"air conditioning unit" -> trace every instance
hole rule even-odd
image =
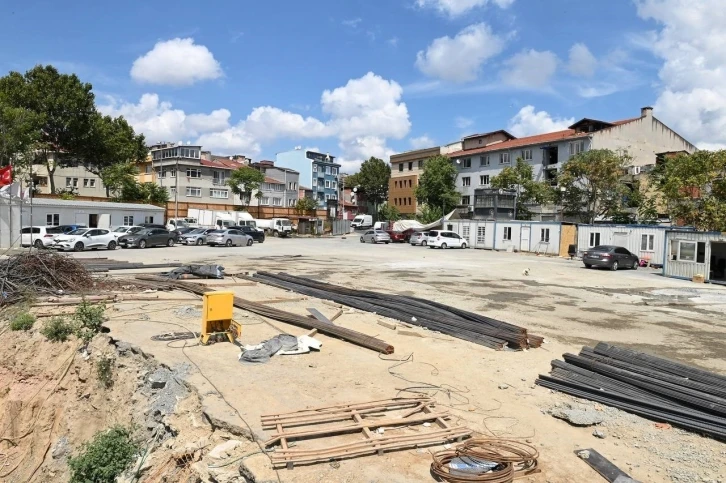
[[[639,175],[641,172],[641,167],[639,166],[632,166],[630,169],[630,174],[635,175]]]

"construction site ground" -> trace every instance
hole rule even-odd
[[[428,394],[452,412],[455,424],[469,427],[478,434],[527,440],[539,449],[542,472],[523,481],[544,482],[598,481],[598,475],[574,455],[575,450],[593,447],[639,481],[726,481],[726,447],[720,442],[674,428],[659,429],[654,422],[534,386],[538,375],[550,372],[550,361],[602,340],[676,359],[726,375],[726,289],[665,278],[651,268],[615,272],[585,269],[580,261],[477,250],[439,250],[403,245],[361,245],[357,236],[321,239],[268,239],[265,243],[243,248],[180,247],[158,249],[85,252],[74,257],[104,257],[150,263],[173,261],[222,264],[228,274],[261,271],[281,271],[350,287],[426,298],[514,323],[546,338],[544,347],[527,351],[497,351],[416,327],[408,329],[422,337],[402,334],[398,322],[346,308],[334,323],[384,340],[395,346],[395,354],[385,356],[321,334],[322,350],[301,355],[275,356],[267,364],[249,365],[238,362],[239,348],[231,344],[200,346],[193,341],[155,342],[150,337],[165,332],[200,329],[200,300],[132,302],[117,304],[109,314],[109,337],[135,345],[169,368],[188,367],[185,379],[200,395],[203,411],[214,424],[244,434],[247,425],[263,442],[268,434],[260,426],[260,415],[336,404]],[[323,482],[428,482],[432,447],[406,450],[335,462],[271,471],[267,457],[258,454],[245,463],[258,481]],[[243,283],[222,288],[252,301],[272,301],[272,306],[304,316],[310,306],[331,317],[338,309],[328,303],[264,285]],[[281,332],[302,335],[306,330],[237,310],[236,317],[243,325],[242,344],[256,344]],[[598,411],[604,421],[596,426],[577,427],[549,413],[571,408]]]

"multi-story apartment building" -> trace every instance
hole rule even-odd
[[[251,206],[294,207],[299,199],[299,180],[300,174],[296,171],[288,168],[276,166],[273,161],[265,160],[250,164],[252,167],[261,171],[265,176],[265,180],[260,189],[260,196],[254,196],[251,202]]]
[[[70,162],[66,161],[63,165],[58,164],[55,168],[53,178],[56,191],[71,191],[78,196],[97,197],[106,197],[106,189],[99,177],[87,170],[84,164],[79,162]],[[50,179],[47,168],[45,164],[34,164],[32,167],[32,179],[37,193],[51,193]],[[53,153],[50,154],[51,163],[58,163]]]
[[[391,170],[391,177],[389,181],[389,188],[388,203],[398,208],[402,214],[416,214],[418,207],[414,191],[418,183],[418,179],[423,170],[424,164],[426,160],[441,153],[441,147],[434,147],[416,150],[390,156]]]
[[[566,130],[518,138],[503,130],[469,136],[462,139],[462,149],[446,154],[454,161],[458,171],[457,188],[461,194],[461,206],[466,207],[477,217],[493,217],[496,211],[490,186],[491,180],[505,168],[514,165],[519,157],[532,166],[535,180],[557,184],[557,174],[571,157],[581,152],[593,149],[610,149],[616,151],[626,151],[632,158],[631,172],[640,173],[641,169],[655,164],[658,153],[677,151],[695,152],[696,147],[654,117],[650,107],[642,108],[640,117],[611,122],[585,118],[570,126]],[[543,220],[551,220],[559,218],[555,207],[539,207],[537,217]]]
[[[318,203],[318,207],[327,209],[331,207],[335,209],[339,195],[338,184],[338,179],[340,164],[335,163],[335,157],[327,154],[298,149],[276,154],[276,164],[286,166],[299,173],[299,182],[306,186],[310,185],[312,196]]]

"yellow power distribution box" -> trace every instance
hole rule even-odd
[[[235,339],[241,336],[241,326],[232,319],[234,306],[234,293],[227,291],[216,291],[203,294],[203,303],[202,324],[200,336],[200,340],[201,344],[206,345],[211,342],[215,342],[221,338],[225,338],[233,343]]]

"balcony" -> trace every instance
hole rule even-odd
[[[215,186],[223,186],[227,185],[227,179],[214,179],[211,183]]]

